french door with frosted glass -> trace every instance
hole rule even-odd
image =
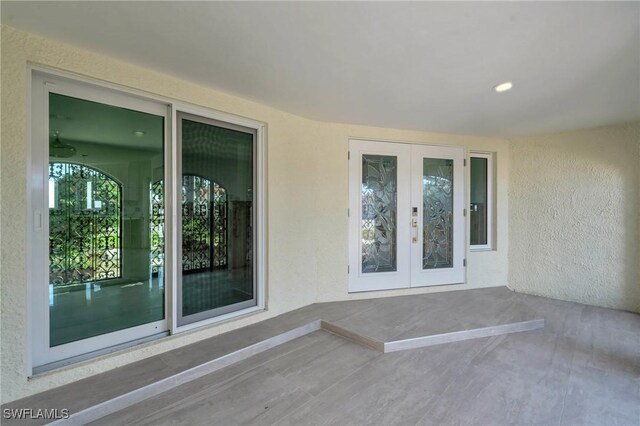
[[[358,140],[351,140],[349,144],[350,193],[349,220],[349,291],[354,292],[460,283],[465,281],[464,256],[465,251],[464,188],[464,149],[459,147],[433,146]]]

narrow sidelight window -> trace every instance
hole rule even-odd
[[[493,199],[493,158],[492,154],[480,153],[471,153],[470,158],[470,240],[471,249],[492,249]]]

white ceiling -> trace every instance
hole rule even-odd
[[[492,3],[296,2],[158,2],[1,2],[2,23],[111,55],[290,112],[318,120],[453,133],[498,136],[512,136],[598,126],[640,119],[640,2]],[[493,93],[491,87],[508,79],[514,83],[514,90],[501,94]]]

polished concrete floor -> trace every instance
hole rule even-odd
[[[515,293],[503,287],[412,296],[316,304],[249,326],[9,404],[8,407],[62,407],[77,411],[315,319],[324,319],[381,340],[407,338],[544,317],[544,329],[383,354],[322,331],[312,333],[190,382],[94,422],[103,425],[140,424],[252,425],[371,424],[449,424],[640,425],[640,315]]]

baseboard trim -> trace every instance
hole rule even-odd
[[[540,329],[544,327],[544,319],[533,320],[487,327],[458,331],[394,341],[384,343],[384,352],[387,353],[455,342],[473,339],[500,335],[518,332]]]

